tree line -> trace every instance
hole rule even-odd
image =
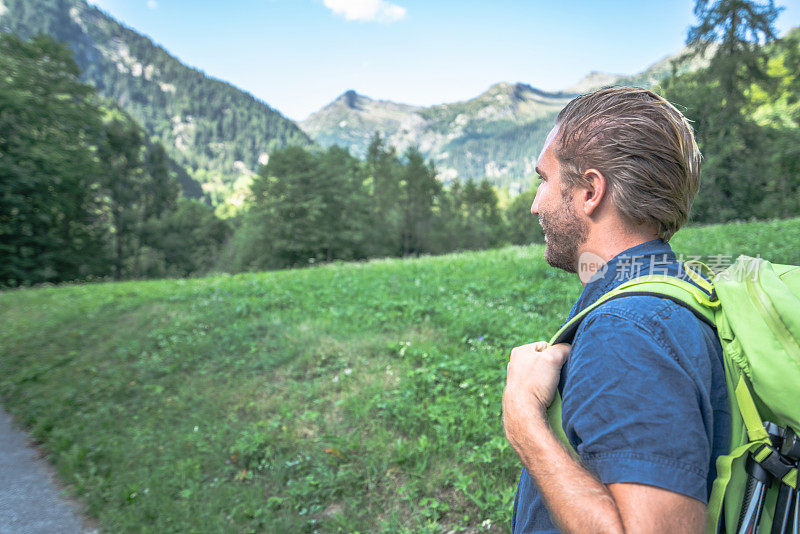
[[[342,148],[334,146],[324,151],[312,151],[296,146],[274,152],[253,183],[250,204],[233,239],[230,267],[236,271],[287,267],[325,261],[442,253],[457,250],[492,248],[511,242],[520,244],[542,239],[537,225],[530,213],[530,194],[515,198],[504,211],[500,207],[497,193],[489,181],[460,183],[457,179],[446,188],[437,180],[435,166],[425,162],[418,149],[411,147],[401,156],[376,133],[369,146],[366,158],[361,161]]]

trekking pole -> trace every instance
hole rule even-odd
[[[792,523],[791,534],[800,534],[800,489],[795,488],[794,493],[794,503],[792,504],[793,510],[792,514],[793,518]],[[793,437],[792,444],[788,446],[791,447],[789,454],[793,455],[795,459],[795,466],[800,472],[800,437],[796,433],[792,431]],[[791,430],[787,425],[787,430],[791,432]],[[800,484],[800,480],[798,480],[798,484]]]
[[[737,531],[738,534],[753,534],[757,532],[764,504],[764,498],[771,481],[772,475],[756,461],[752,451],[748,456],[746,463],[746,470],[748,474],[748,479],[743,499]],[[764,426],[768,433],[773,447],[780,447],[783,435],[782,429],[772,422],[764,422]]]
[[[771,534],[789,534],[797,531],[797,508],[796,504],[797,496],[797,492],[795,488],[787,484],[782,484],[778,493],[772,527]],[[785,430],[780,450],[781,456],[792,464],[797,468],[800,457],[800,439],[792,429],[787,426]]]

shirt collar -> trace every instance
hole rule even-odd
[[[569,315],[570,318],[596,301],[604,294],[625,282],[634,278],[650,274],[676,274],[677,260],[676,256],[669,244],[659,238],[642,243],[625,250],[612,258],[589,280],[579,298],[575,303]]]

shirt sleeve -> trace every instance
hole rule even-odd
[[[702,389],[681,351],[691,350],[692,338],[677,344],[667,330],[670,325],[656,321],[644,321],[635,315],[627,315],[622,311],[599,311],[587,317],[581,326],[571,352],[562,393],[564,430],[586,466],[605,483],[623,482],[648,484],[683,494],[706,502],[711,443],[702,411]]]

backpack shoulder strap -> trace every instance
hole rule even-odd
[[[593,310],[610,300],[627,296],[654,296],[668,299],[690,310],[702,321],[715,328],[714,309],[719,307],[719,301],[713,291],[709,294],[691,283],[676,277],[665,275],[649,275],[632,279],[600,297],[597,301],[583,310],[563,325],[549,343],[571,342],[582,320]]]
[[[594,309],[611,300],[628,296],[654,296],[668,299],[692,311],[697,318],[715,329],[714,310],[720,305],[712,288],[711,295],[689,282],[669,275],[648,275],[630,280],[602,296],[594,303],[577,314],[560,328],[550,341],[551,345],[564,342],[571,343],[583,319]],[[563,430],[562,419],[561,396],[557,389],[555,395],[547,411],[547,416],[552,432],[571,452],[576,453],[572,448],[566,435]]]

